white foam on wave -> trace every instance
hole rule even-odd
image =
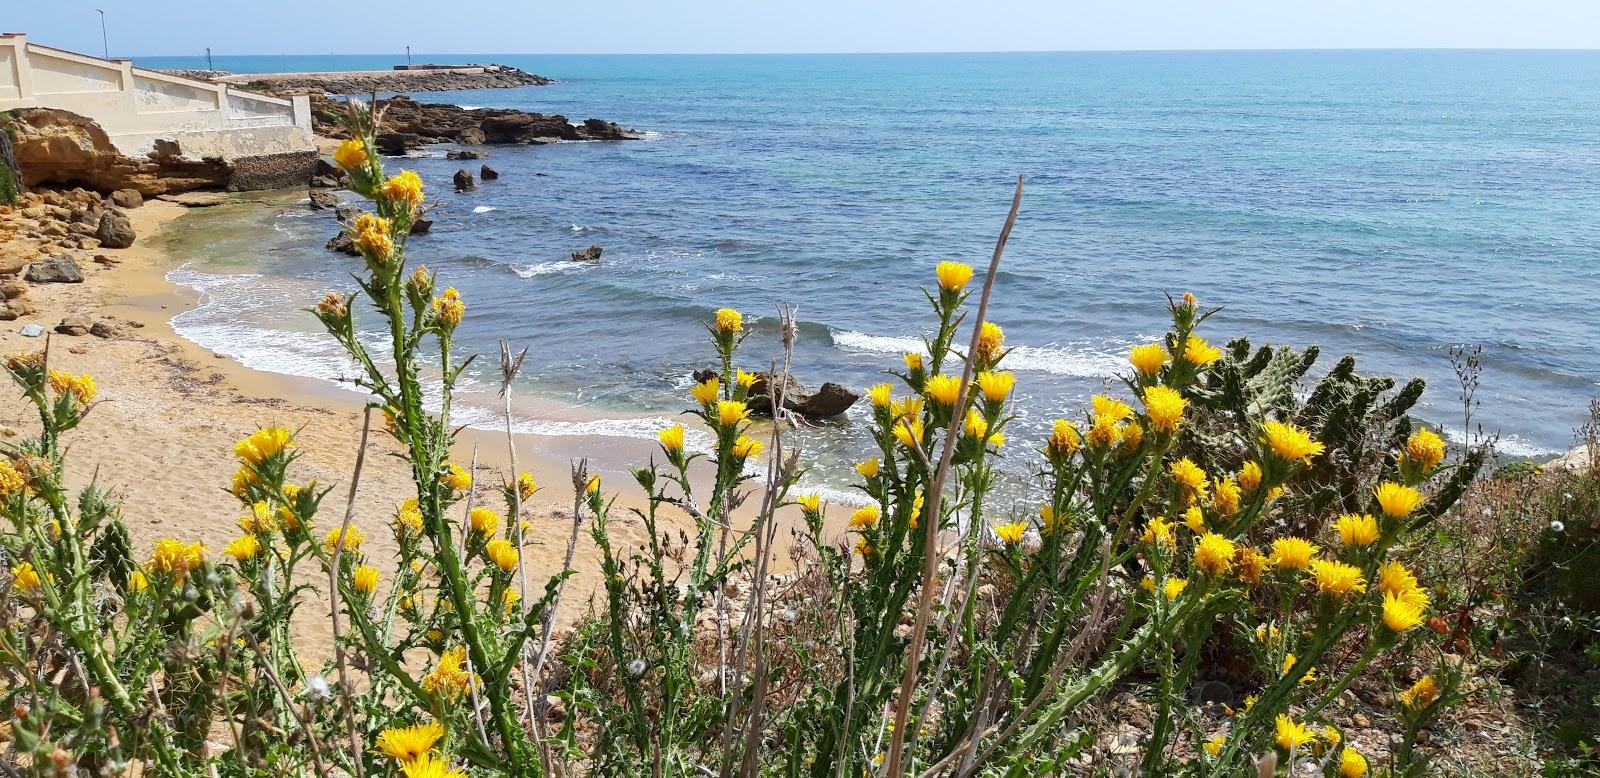
[[[1088,378],[1108,377],[1126,368],[1126,364],[1120,355],[1102,347],[1090,346],[1067,346],[1052,344],[1044,346],[1019,345],[1010,348],[1003,364],[1006,369]],[[911,336],[881,336],[846,330],[830,330],[834,345],[859,351],[898,354],[908,352],[926,353],[927,347],[922,338]]]
[[[1566,452],[1558,450],[1552,450],[1512,433],[1502,433],[1495,443],[1495,452],[1500,455],[1521,459],[1540,459]],[[1461,430],[1445,425],[1440,425],[1440,429],[1448,441],[1457,446],[1464,446],[1481,442],[1478,437],[1464,434]]]
[[[834,345],[861,351],[881,353],[897,353],[914,352],[923,353],[927,351],[926,343],[919,337],[876,336],[849,330],[830,330],[830,335]]]
[[[174,317],[171,322],[174,331],[183,338],[253,369],[335,382],[350,372],[352,361],[325,335],[259,327],[240,323],[244,314],[272,307],[269,296],[257,294],[262,275],[256,274],[220,274],[200,272],[185,265],[169,272],[166,277],[171,282],[194,290],[201,296],[199,305]]]
[[[477,214],[482,214],[492,212],[498,210],[498,208],[493,206],[476,206],[472,209],[472,213]]]
[[[512,271],[522,278],[533,278],[545,275],[572,272],[583,272],[592,267],[593,263],[578,262],[567,260],[553,261],[524,266],[511,266]]]

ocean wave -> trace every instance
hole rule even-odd
[[[1104,347],[1087,345],[1067,346],[1052,344],[1044,346],[1015,346],[1009,349],[1002,365],[1007,369],[1086,378],[1100,378],[1112,375],[1127,367],[1120,355]],[[834,345],[853,350],[880,353],[926,352],[927,347],[922,338],[911,336],[879,336],[847,330],[829,330]]]
[[[482,214],[500,210],[496,207],[492,206],[481,206],[475,206],[472,210],[472,214]]]
[[[577,262],[570,260],[558,260],[523,266],[511,265],[512,271],[522,278],[533,278],[545,275],[573,272],[581,272],[593,267],[593,263]]]
[[[607,232],[608,230],[604,227],[585,225],[574,223],[570,226],[570,230],[575,233],[594,232]]]
[[[1565,453],[1561,450],[1551,450],[1514,433],[1501,433],[1495,444],[1495,451],[1498,455],[1520,459],[1540,459]],[[1457,446],[1464,446],[1481,442],[1481,438],[1475,435],[1470,436],[1455,428],[1440,424],[1439,428],[1449,442]]]
[[[260,301],[271,296],[259,294],[259,285],[263,277],[258,274],[222,274],[199,272],[185,265],[169,272],[166,277],[173,283],[196,291],[201,296],[198,305],[173,317],[170,324],[179,336],[252,369],[335,382],[350,374],[353,364],[348,355],[325,335],[268,328],[239,323],[241,310],[268,309],[272,304]]]

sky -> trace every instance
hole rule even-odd
[[[25,32],[36,42],[89,53],[101,52],[100,8],[104,11],[113,56],[196,55],[209,46],[218,54],[396,53],[408,45],[418,53],[742,53],[1355,48],[1600,48],[1600,3],[1595,0],[1314,0],[963,0],[577,0],[537,3],[526,0],[105,0],[0,0],[0,31]]]

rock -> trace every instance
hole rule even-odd
[[[25,337],[33,338],[42,336],[45,332],[44,328],[37,324],[30,323],[26,325],[20,330],[20,334]]]
[[[313,176],[309,182],[309,186],[313,188],[323,188],[328,189],[340,187],[342,184],[339,179],[328,176]]]
[[[313,164],[312,176],[320,178],[330,178],[336,181],[341,180],[346,177],[346,173],[326,158],[319,156]]]
[[[341,202],[337,195],[331,192],[319,190],[311,190],[309,193],[309,205],[312,210],[325,210],[338,208]]]
[[[456,150],[447,152],[446,158],[452,160],[474,160],[487,158],[488,154],[485,152],[474,150]]]
[[[109,248],[126,248],[132,246],[135,241],[135,235],[131,221],[125,213],[117,210],[107,210],[101,217],[94,235],[100,242],[101,246]]]
[[[481,180],[486,181],[496,180],[500,177],[498,171],[486,164],[485,164],[480,167],[480,176]]]
[[[0,283],[0,299],[9,300],[25,297],[28,291],[28,285],[20,280],[13,278]]]
[[[482,129],[478,127],[467,127],[460,130],[457,135],[456,142],[465,145],[480,145],[486,143],[486,136]]]
[[[456,172],[453,177],[453,181],[454,187],[457,192],[462,192],[471,191],[476,189],[476,182],[470,172],[463,169]]]
[[[120,264],[122,260],[120,258],[110,255],[98,254],[93,257],[93,261],[98,264],[105,265],[115,265]]]
[[[353,256],[359,256],[359,251],[350,235],[342,231],[330,239],[326,245],[326,250],[338,252]]]
[[[67,255],[55,255],[46,259],[32,263],[24,276],[27,281],[34,283],[81,283],[83,279],[80,269],[73,258]]]
[[[97,337],[107,339],[120,337],[124,334],[121,328],[112,323],[106,322],[96,322],[89,328],[89,333]]]
[[[32,260],[32,258],[19,252],[14,254],[0,254],[0,276],[5,276],[14,275],[22,271]]]
[[[92,324],[88,319],[78,316],[70,316],[65,318],[54,328],[55,332],[71,336],[83,336],[90,332]]]
[[[9,304],[0,305],[0,321],[11,321],[17,319],[21,315],[10,308]]]
[[[143,196],[137,189],[122,189],[112,192],[108,199],[114,206],[124,209],[132,209],[141,207],[144,202]]]
[[[1565,454],[1545,464],[1543,469],[1556,472],[1580,472],[1594,466],[1600,462],[1600,450],[1591,450],[1587,444],[1576,446]]]
[[[597,261],[602,257],[603,249],[600,245],[596,244],[584,249],[571,252],[570,259],[576,262],[592,262]]]
[[[859,400],[859,395],[844,386],[831,382],[825,382],[813,393],[791,375],[785,374],[786,383],[783,392],[783,409],[809,419],[825,419],[840,415]],[[750,389],[747,404],[752,413],[768,416],[772,415],[770,392],[768,388],[769,378],[768,374],[759,374]],[[706,376],[715,375],[714,371],[700,371],[695,374],[696,381],[703,381]]]
[[[379,134],[376,138],[376,143],[380,154],[391,156],[402,156],[412,150],[420,148],[428,143],[428,139],[419,134],[410,132],[388,132]]]
[[[156,151],[144,158],[136,159],[121,154],[100,125],[90,118],[64,110],[49,108],[25,108],[16,112],[9,128],[14,140],[14,153],[26,187],[32,189],[49,182],[70,183],[106,193],[130,188],[145,197],[200,188],[229,186],[233,176],[231,164],[219,158],[189,159],[180,154],[176,143],[158,143]]]
[[[17,317],[28,316],[35,312],[33,305],[24,299],[19,298],[7,301],[4,307]]]
[[[418,216],[413,220],[408,233],[412,235],[425,234],[431,231],[434,221],[426,217]]]
[[[235,202],[235,198],[221,192],[185,192],[177,194],[163,194],[157,198],[165,201],[174,202],[189,208],[200,208],[217,206]]]
[[[355,221],[362,213],[361,209],[353,204],[339,203],[334,208],[337,221],[343,224],[349,225],[353,225]]]

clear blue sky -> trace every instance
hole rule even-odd
[[[837,52],[1295,48],[1600,48],[1600,0],[1034,0],[499,0],[0,0],[0,31],[23,31],[39,42],[86,52],[101,51],[98,8],[105,9],[113,56],[194,54],[209,46],[219,54],[383,53],[410,46],[418,53],[476,53]],[[387,18],[373,18],[378,8],[391,9]]]

